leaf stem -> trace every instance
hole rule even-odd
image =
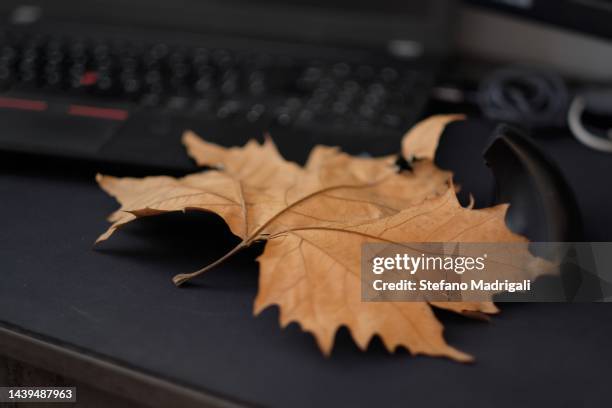
[[[181,285],[187,281],[204,273],[217,266],[222,263],[236,253],[249,245],[249,241],[243,241],[240,243],[230,251],[223,256],[212,263],[201,269],[191,273],[185,274],[179,274],[175,275],[172,279],[173,283],[177,286]]]
[[[216,261],[197,271],[187,274],[179,274],[174,276],[172,280],[175,285],[179,286],[187,281],[204,273],[217,266],[242,249],[247,247],[256,240],[267,227],[282,215],[296,206],[320,194],[338,189],[347,188],[353,188],[357,189],[375,185],[385,180],[388,175],[373,182],[361,185],[343,185],[331,186],[313,192],[295,201],[274,215],[261,225],[247,238],[246,238],[234,248]],[[243,208],[246,208],[243,200],[242,204]],[[241,190],[239,194],[243,194]]]

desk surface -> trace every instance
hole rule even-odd
[[[276,310],[271,308],[255,319],[251,310],[257,287],[257,267],[254,259],[261,246],[248,250],[184,289],[176,289],[169,280],[174,274],[194,270],[223,254],[236,241],[217,217],[202,214],[172,215],[135,222],[97,250],[90,248],[96,236],[106,228],[105,218],[117,205],[98,189],[90,175],[71,175],[61,170],[39,170],[34,163],[32,170],[15,164],[0,171],[0,320],[2,325],[60,347],[233,401],[270,406],[315,406],[319,405],[388,406],[594,406],[607,403],[608,373],[612,360],[612,304],[502,304],[502,313],[489,324],[441,313],[449,343],[478,357],[474,365],[463,365],[442,359],[409,356],[405,350],[390,356],[376,339],[366,353],[359,352],[344,329],[340,332],[331,359],[322,357],[311,337],[294,324],[281,331]],[[612,235],[612,191],[608,188],[612,157],[589,151],[566,137],[548,139],[541,142],[562,168],[576,192],[585,222],[586,240],[610,240]],[[450,128],[448,148],[461,139],[462,148],[478,152],[490,125],[470,121]],[[444,165],[458,171],[459,182],[482,198],[490,188],[488,175],[473,174],[479,166],[467,166],[447,153]]]

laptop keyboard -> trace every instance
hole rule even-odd
[[[430,74],[403,66],[358,64],[341,61],[301,59],[283,55],[170,45],[165,43],[135,44],[128,41],[103,41],[6,31],[0,34],[0,91],[15,90],[92,98],[104,101],[132,102],[137,108],[160,109],[165,112],[281,126],[333,126],[346,132],[403,131],[414,118],[415,105],[422,103],[423,94],[431,85]]]

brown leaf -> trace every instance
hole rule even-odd
[[[451,122],[465,119],[465,115],[455,114],[450,115],[435,115],[428,118],[419,123],[410,130],[404,137],[402,143],[402,156],[408,160],[415,158],[433,160],[438,146],[439,141],[445,127]]]
[[[413,172],[398,172],[393,156],[374,159],[352,157],[335,148],[319,146],[314,149],[304,167],[285,161],[269,138],[262,144],[252,141],[240,148],[226,148],[203,141],[189,131],[182,140],[196,163],[217,169],[176,178],[162,176],[139,179],[96,176],[100,186],[120,202],[121,208],[108,219],[114,224],[97,240],[102,242],[122,226],[138,218],[173,211],[212,211],[223,218],[233,233],[242,239],[241,243],[218,261],[195,273],[178,275],[173,279],[178,285],[208,270],[243,248],[258,240],[268,240],[264,252],[258,259],[261,266],[259,290],[255,304],[256,313],[273,304],[279,305],[282,326],[294,320],[314,335],[321,349],[327,354],[331,351],[335,334],[339,326],[346,325],[361,348],[365,349],[373,335],[379,334],[389,351],[403,345],[412,352],[469,361],[470,356],[446,344],[442,334],[443,329],[427,303],[411,302],[394,303],[361,302],[360,281],[360,246],[366,242],[480,241],[521,242],[525,240],[509,231],[504,223],[505,205],[476,211],[461,207],[457,201],[449,173],[438,169],[428,157],[435,149],[422,141],[436,138],[446,123],[456,117],[447,117],[424,121],[407,136],[414,141],[403,144],[427,158],[413,163]],[[437,302],[435,306],[476,317],[498,311],[491,302]]]

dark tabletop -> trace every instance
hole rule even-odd
[[[449,344],[477,356],[476,364],[464,365],[443,359],[410,356],[405,350],[393,355],[386,353],[379,340],[375,340],[366,353],[359,352],[344,329],[340,331],[331,359],[322,357],[311,337],[294,324],[283,330],[279,329],[277,309],[272,308],[255,318],[252,314],[258,274],[254,259],[263,247],[255,246],[185,288],[177,290],[169,279],[176,273],[193,271],[223,254],[237,242],[217,216],[200,214],[170,215],[139,221],[119,232],[97,250],[91,250],[94,239],[108,226],[104,218],[117,207],[114,201],[98,189],[90,174],[78,174],[68,169],[42,167],[26,162],[2,166],[0,176],[0,323],[23,329],[56,343],[117,362],[172,381],[240,401],[259,405],[312,407],[323,404],[363,406],[468,406],[473,407],[606,406],[612,355],[612,304],[501,304],[502,313],[489,324],[439,312]],[[588,150],[565,136],[550,136],[538,141],[559,165],[575,191],[583,217],[586,240],[612,240],[612,192],[610,188],[612,157]],[[478,155],[491,125],[481,122],[470,122],[452,126],[445,138],[442,164],[457,171],[458,182],[475,193],[481,203],[487,200],[492,181],[475,162],[466,161],[467,152]]]

